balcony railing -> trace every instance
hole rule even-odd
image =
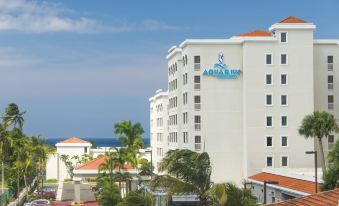
[[[333,71],[333,63],[328,63],[328,71]]]
[[[195,151],[201,151],[201,143],[195,143]]]
[[[333,83],[328,83],[328,89],[332,90],[334,87]]]
[[[195,83],[194,86],[195,91],[196,90],[200,90],[201,86],[200,88],[200,83]]]
[[[334,108],[334,103],[328,103],[328,108],[329,110],[333,110]]]
[[[200,70],[201,66],[200,63],[195,63],[194,66],[194,70]]]
[[[199,103],[195,103],[194,106],[195,110],[197,111],[201,110],[201,104]]]
[[[201,124],[199,123],[195,123],[195,131],[200,131],[201,129]]]

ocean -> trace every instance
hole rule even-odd
[[[113,147],[118,147],[122,146],[121,142],[117,139],[113,138],[82,138],[83,140],[91,142],[95,142],[98,148],[99,147],[110,147],[115,146]],[[50,138],[46,140],[46,144],[53,146],[55,146],[55,144],[64,140],[66,140],[63,138]],[[150,145],[150,139],[144,139],[145,148],[146,147]]]

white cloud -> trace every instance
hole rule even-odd
[[[155,20],[147,20],[140,23],[119,23],[115,25],[105,25],[92,18],[83,17],[78,15],[73,11],[60,5],[46,2],[47,1],[40,2],[29,0],[0,0],[0,31],[19,31],[31,33],[54,32],[58,31],[69,32],[93,33],[100,32],[110,32],[114,33],[119,32],[147,31],[164,30],[173,30],[178,28]]]

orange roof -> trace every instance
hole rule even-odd
[[[307,23],[307,22],[299,18],[292,16],[290,16],[286,18],[279,22],[282,23]]]
[[[76,137],[72,137],[70,138],[69,138],[59,143],[90,143],[86,141]]]
[[[90,161],[84,164],[79,166],[76,170],[98,170],[100,166],[101,165],[107,160],[107,156],[104,156],[100,157],[96,159]],[[135,169],[130,165],[128,164],[124,164],[122,167],[122,169],[126,170]]]
[[[339,204],[339,188],[336,189],[319,193],[302,197],[288,200],[276,203],[270,204],[268,205],[277,206],[306,206],[304,205],[311,206],[338,206]]]
[[[256,174],[248,178],[250,179],[262,182],[267,181],[279,181],[278,186],[290,189],[307,193],[312,194],[316,193],[315,192],[315,182],[294,178],[278,175],[273,174],[264,172]],[[319,188],[319,183],[318,186]]]
[[[261,30],[255,30],[250,32],[249,32],[238,35],[237,36],[249,37],[253,37],[260,36],[260,37],[267,36],[271,36],[273,35],[269,32]]]

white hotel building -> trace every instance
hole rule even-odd
[[[154,165],[156,166],[168,150],[185,148],[200,152],[204,151],[209,153],[212,165],[212,178],[213,182],[230,181],[239,182],[251,175],[258,173],[264,168],[313,168],[313,155],[305,155],[305,151],[314,150],[314,140],[306,139],[298,134],[298,129],[304,117],[316,110],[325,110],[335,115],[339,120],[339,40],[321,39],[314,39],[315,25],[295,17],[289,17],[277,23],[273,24],[267,32],[258,30],[235,36],[228,39],[187,39],[178,46],[174,46],[169,49],[167,57],[168,65],[168,91],[164,92],[158,89],[154,97],[150,97],[150,131]],[[331,148],[338,135],[324,140],[325,151]]]

